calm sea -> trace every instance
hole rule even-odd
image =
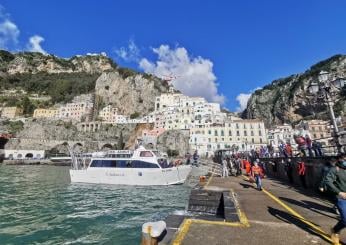
[[[41,166],[0,166],[0,244],[101,244],[134,245],[140,243],[141,229],[142,224],[148,221],[162,220],[170,213],[185,209],[191,186],[184,185],[163,187],[142,187],[78,184],[71,184],[67,167]]]

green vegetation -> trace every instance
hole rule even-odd
[[[2,122],[3,124],[4,125],[8,127],[10,135],[11,134],[15,134],[21,131],[24,127],[24,123],[21,121],[11,121],[7,120]]]
[[[168,157],[175,157],[179,155],[179,151],[177,150],[167,149],[167,153]]]
[[[118,67],[117,70],[122,77],[124,79],[128,78],[126,77],[134,76],[138,74],[139,73],[131,69],[127,68]]]
[[[50,74],[43,72],[30,75],[29,73],[12,75],[4,77],[0,77],[0,89],[5,90],[22,88],[29,93],[37,93],[43,95],[48,95],[52,97],[52,103],[63,102],[67,102],[71,101],[73,97],[82,94],[89,93],[93,91],[95,87],[95,83],[100,74],[76,73],[64,73]]]
[[[134,119],[139,117],[141,115],[137,112],[135,112],[130,115],[130,119]]]

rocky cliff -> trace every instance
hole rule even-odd
[[[28,73],[35,74],[40,72],[53,73],[62,73],[83,72],[92,74],[95,73],[102,73],[103,71],[112,70],[116,67],[112,60],[103,54],[96,55],[75,56],[69,59],[59,58],[53,55],[47,55],[39,53],[33,52],[26,52],[12,53],[2,50],[0,52],[0,68],[1,72],[10,75],[22,73]]]
[[[312,82],[316,82],[318,78],[318,74],[323,70],[329,72],[333,78],[342,77],[346,78],[346,55],[336,55],[313,66],[308,70],[303,73],[290,76],[286,78],[279,79],[274,81],[270,84],[254,92],[248,102],[246,110],[242,114],[243,118],[256,118],[263,119],[266,123],[268,125],[275,123],[293,123],[302,119],[308,119],[319,118],[324,119],[328,118],[327,109],[321,102],[316,102],[316,100],[308,94],[308,87]],[[345,88],[333,96],[333,100],[335,104],[334,108],[338,116],[339,115],[346,112],[346,93]]]
[[[95,93],[96,97],[100,99],[101,104],[111,104],[119,109],[121,114],[137,117],[145,115],[154,110],[155,104],[155,97],[160,95],[162,93],[168,91],[168,85],[164,82],[156,77],[144,74],[116,69],[118,70],[111,72],[105,72],[96,80]]]
[[[22,126],[25,128],[16,134],[16,138],[10,139],[6,146],[7,149],[20,149],[43,150],[48,150],[48,151],[65,142],[74,142],[72,145],[80,143],[83,151],[98,151],[105,145],[117,149],[119,144],[119,140],[128,147],[132,147],[132,142],[130,138],[133,133],[136,126],[135,124],[119,125],[111,126],[113,125],[103,125],[99,131],[95,132],[84,132],[78,131],[76,127],[70,123],[61,121],[35,120],[29,120],[29,121]]]
[[[186,153],[190,151],[189,140],[189,131],[184,130],[169,130],[171,131],[166,131],[158,137],[157,142],[157,149],[163,152],[167,152],[168,153],[174,151],[175,151],[177,155],[181,156],[185,156]]]

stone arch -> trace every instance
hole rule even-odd
[[[25,158],[29,158],[32,159],[33,157],[33,153],[27,153],[25,156]]]
[[[23,155],[22,157],[22,154],[17,154],[17,159],[22,159]]]
[[[78,142],[74,144],[72,148],[72,149],[74,152],[78,152],[78,153],[82,152],[83,148],[83,145],[79,142]]]
[[[101,150],[111,150],[115,148],[109,143],[104,144],[101,148]]]
[[[68,151],[69,144],[66,142],[62,142],[64,143],[58,144],[56,145],[49,150],[49,155],[54,156],[63,154],[64,155],[69,155],[69,149]]]

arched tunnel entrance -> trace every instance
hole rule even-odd
[[[8,139],[3,137],[0,137],[0,149],[4,149],[6,144],[8,141]]]
[[[101,147],[101,151],[105,151],[114,149],[114,147],[110,144],[105,144]]]

